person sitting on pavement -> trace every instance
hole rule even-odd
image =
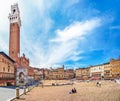
[[[96,84],[97,88],[99,86],[99,82],[97,82]]]
[[[72,89],[72,93],[74,93],[74,89]]]
[[[101,82],[99,82],[99,87],[101,87]]]
[[[101,82],[97,82],[96,85],[97,87],[101,87]]]
[[[69,92],[69,94],[76,93],[77,92],[75,88],[73,89]]]
[[[76,89],[74,87],[73,91],[74,89],[74,93],[77,93]]]

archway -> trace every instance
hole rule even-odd
[[[20,72],[19,75],[19,83],[24,83],[25,81],[25,76],[23,72]]]

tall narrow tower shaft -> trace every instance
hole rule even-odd
[[[10,13],[8,18],[9,18],[10,25],[10,29],[9,44],[9,56],[14,60],[17,62],[19,62],[20,48],[20,28],[21,24],[20,13],[18,6],[18,4],[15,4],[11,6],[11,13]]]

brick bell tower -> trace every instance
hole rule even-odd
[[[11,13],[10,13],[8,18],[9,18],[10,26],[10,30],[9,34],[10,32],[9,41],[9,56],[18,63],[19,63],[19,58],[20,60],[19,56],[20,58],[19,54],[20,56],[20,29],[21,25],[20,12],[18,6],[18,4],[13,4],[15,5],[11,5]]]

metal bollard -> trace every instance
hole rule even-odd
[[[26,87],[24,85],[24,93],[26,96]]]
[[[18,100],[20,96],[19,93],[19,88],[17,86],[16,91],[16,97]]]

